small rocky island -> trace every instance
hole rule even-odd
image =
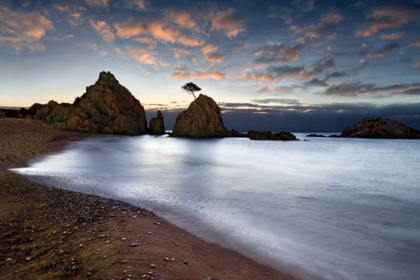
[[[399,122],[395,121],[385,118],[366,118],[351,126],[347,126],[343,131],[340,137],[368,138],[374,138],[397,139],[420,139],[420,131],[416,129],[407,126]]]
[[[165,134],[164,118],[162,113],[160,110],[157,112],[157,116],[156,118],[152,118],[150,122],[150,134],[155,135],[161,135]]]
[[[171,136],[176,137],[207,138],[239,137],[247,137],[253,140],[297,140],[293,134],[285,132],[276,133],[255,131],[251,130],[246,134],[240,133],[234,130],[228,131],[224,126],[220,108],[212,98],[202,94],[200,94],[198,98],[190,104],[189,108],[180,113],[178,116]]]

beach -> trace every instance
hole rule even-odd
[[[150,212],[123,202],[60,189],[47,187],[30,181],[8,170],[8,168],[23,166],[33,158],[64,149],[68,143],[95,136],[86,134],[55,130],[39,121],[20,119],[0,119],[0,243],[0,279],[174,279],[295,279],[286,274],[260,264],[247,257],[218,245],[206,242]]]

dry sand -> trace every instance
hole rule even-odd
[[[90,135],[55,130],[38,121],[19,119],[0,119],[0,279],[208,279],[278,279],[295,279],[290,276],[260,264],[238,253],[204,241],[145,210],[121,202],[59,189],[51,188],[30,182],[24,178],[7,170],[11,167],[16,166],[37,155],[44,154],[64,147],[67,142],[84,138]]]

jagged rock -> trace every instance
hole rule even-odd
[[[198,98],[190,104],[189,108],[178,115],[173,131],[171,135],[175,137],[211,138],[224,137],[228,137],[229,133],[224,126],[220,108],[213,99],[205,95],[200,94]]]
[[[152,118],[150,122],[150,133],[156,135],[160,135],[165,134],[164,119],[162,112],[160,110],[157,112],[157,116],[156,118]]]
[[[261,131],[254,131],[252,130],[248,132],[248,137],[252,140],[297,140],[297,138],[292,134],[287,132],[273,133],[269,131],[259,132]]]
[[[373,138],[391,138],[420,139],[420,131],[416,129],[408,127],[402,123],[385,118],[365,118],[356,124],[352,126],[347,126],[342,133],[341,137]]]
[[[310,135],[306,135],[306,137],[326,137],[328,136],[317,134],[308,134]]]
[[[2,111],[0,109],[0,118],[5,118],[6,116],[6,114]]]
[[[109,72],[101,72],[99,78],[95,84],[86,88],[86,92],[80,97],[76,98],[74,104],[65,103],[59,104],[55,101],[51,101],[45,105],[34,104],[27,112],[36,112],[33,118],[42,120],[48,124],[58,129],[92,133],[117,134],[123,134],[134,135],[147,133],[147,123],[144,108],[136,98],[123,86],[119,84],[114,75]]]

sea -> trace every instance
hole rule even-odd
[[[163,136],[116,136],[98,137],[71,143],[65,150],[36,159],[26,167],[13,169],[33,181],[50,186],[124,201],[150,210],[203,239],[237,251],[261,263],[293,274],[300,279],[355,279],[386,280],[402,279],[415,280],[420,279],[420,140],[406,140],[333,138],[307,138],[304,133],[294,133],[300,141],[253,141],[246,138],[202,139],[188,139]]]

